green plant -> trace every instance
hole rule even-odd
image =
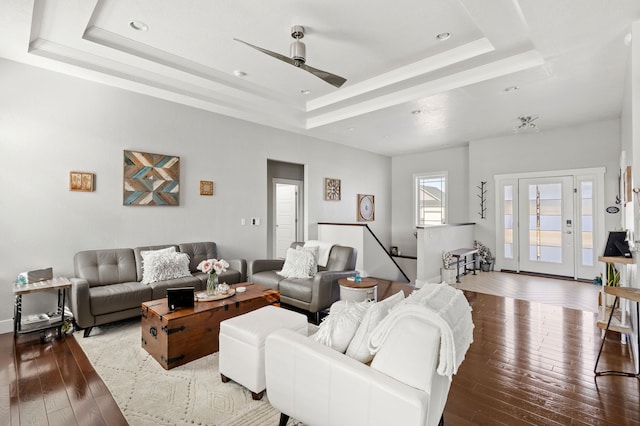
[[[607,285],[616,287],[620,286],[620,271],[618,271],[613,263],[606,263],[606,269]]]
[[[477,258],[480,262],[481,263],[489,263],[489,261],[493,259],[493,256],[490,249],[478,240],[474,240],[474,248],[478,250]]]

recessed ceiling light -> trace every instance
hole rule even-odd
[[[300,93],[304,95],[307,95],[311,93],[311,91],[306,89],[302,89],[301,91],[300,89]]]
[[[449,32],[443,32],[436,35],[436,39],[440,41],[448,40],[451,36],[452,34]]]
[[[129,26],[133,29],[137,31],[147,31],[149,28],[145,23],[141,21],[134,20],[129,22]]]
[[[247,75],[246,72],[244,72],[240,70],[236,70],[233,72],[235,76],[241,78],[246,76]]]
[[[520,89],[520,87],[516,85],[511,86],[507,87],[503,90],[506,92],[516,91]]]
[[[418,109],[416,110],[411,111],[411,114],[416,115],[421,113],[422,111]]]

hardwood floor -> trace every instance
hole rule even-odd
[[[31,339],[22,335],[16,343],[12,334],[0,334],[0,375],[2,386],[0,394],[0,425],[127,425],[125,419],[104,383],[95,371],[74,338],[57,339],[47,343],[40,343],[39,338]]]
[[[640,379],[610,376],[594,378],[593,369],[600,342],[600,332],[595,326],[595,313],[564,307],[469,291],[464,291],[473,308],[474,341],[458,373],[454,376],[444,415],[446,425],[640,425]],[[0,425],[119,425],[127,422],[73,337],[42,344],[38,340],[14,344],[12,334],[0,335],[0,375],[2,386],[0,394]],[[633,370],[628,345],[623,345],[615,332],[610,334],[601,360],[602,368]],[[463,284],[499,288],[513,296],[519,278],[504,273],[493,272],[463,277]],[[381,299],[401,289],[410,292],[412,288],[398,283],[382,282],[378,292]],[[528,297],[540,292],[539,287],[550,283],[539,277],[544,284],[529,283]],[[564,297],[572,298],[576,295],[567,286]]]

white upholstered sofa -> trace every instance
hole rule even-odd
[[[470,308],[465,300],[460,300],[464,338],[458,344],[457,365],[445,374],[441,374],[441,345],[446,343],[442,336],[449,334],[437,322],[433,323],[415,313],[426,306],[399,306],[410,315],[393,310],[374,330],[373,334],[390,324],[370,364],[363,363],[315,340],[288,330],[278,330],[267,337],[265,347],[265,365],[267,392],[270,403],[281,412],[280,424],[284,426],[290,417],[309,425],[367,425],[371,426],[408,425],[433,426],[444,423],[443,413],[452,377],[471,343],[473,326]],[[389,318],[397,312],[396,318]]]

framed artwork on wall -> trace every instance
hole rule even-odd
[[[373,221],[375,218],[375,199],[374,195],[358,194],[357,203],[357,220],[360,222]]]
[[[123,204],[135,206],[179,206],[179,196],[180,158],[175,156],[124,150]]]
[[[71,171],[69,174],[69,188],[71,191],[92,192],[94,191],[94,173],[85,172]]]
[[[200,181],[200,195],[207,196],[213,196],[214,192],[214,182],[212,181]]]
[[[328,201],[341,201],[341,180],[332,178],[325,178],[325,188],[324,195],[325,193],[324,199]]]

